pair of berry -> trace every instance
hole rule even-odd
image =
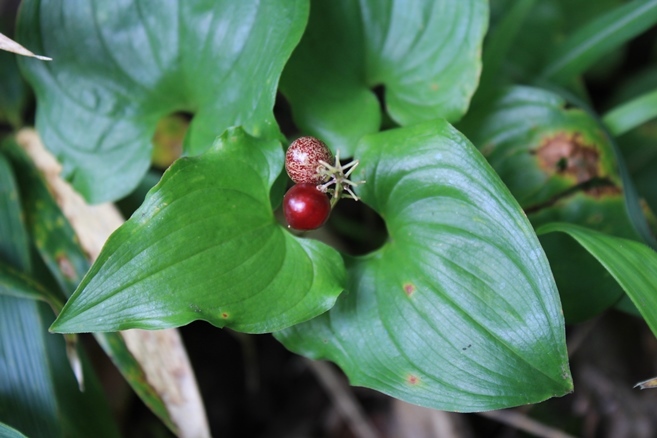
[[[318,228],[324,224],[328,218],[332,209],[340,198],[347,197],[358,200],[358,198],[351,189],[359,184],[348,180],[349,176],[358,164],[357,159],[343,166],[339,160],[339,150],[334,159],[331,152],[323,142],[313,137],[301,137],[293,142],[286,152],[285,167],[289,176],[296,184],[285,194],[283,202],[283,209],[286,220],[290,227],[299,230],[310,230]]]

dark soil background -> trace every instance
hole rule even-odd
[[[339,379],[338,391],[344,391],[359,404],[364,420],[375,434],[371,435],[354,430],[360,426],[344,415],[331,395],[333,389],[322,383],[317,371],[309,361],[289,352],[270,335],[245,335],[215,328],[207,323],[195,322],[181,329],[203,398],[213,435],[219,437],[305,438],[356,438],[372,436],[389,438],[470,437],[488,437],[507,438],[533,436],[552,437],[657,437],[657,391],[632,389],[637,382],[657,375],[657,341],[642,320],[617,311],[610,311],[596,319],[567,328],[575,393],[539,404],[482,414],[452,414],[405,404],[372,390],[347,386],[345,378],[335,366],[328,367]],[[127,388],[116,390],[121,376],[103,379],[112,383],[109,390],[126,437],[162,437],[173,436]],[[108,363],[106,371],[117,373]],[[534,433],[523,432],[529,427]]]

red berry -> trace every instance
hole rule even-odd
[[[317,190],[315,184],[309,183],[302,183],[295,185],[286,192],[283,201],[283,209],[286,220],[290,227],[299,230],[310,230],[318,228],[324,224],[328,217],[331,209],[329,200],[327,195]]]
[[[286,153],[285,165],[287,173],[295,183],[309,183],[318,184],[323,182],[324,177],[318,173],[318,169],[321,165],[321,161],[331,164],[333,160],[332,153],[323,142],[313,137],[307,136],[298,138],[289,147]]]

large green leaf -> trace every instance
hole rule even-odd
[[[92,202],[117,199],[131,191],[138,183],[148,167],[151,155],[151,140],[158,120],[173,111],[195,112],[186,141],[188,153],[199,153],[209,146],[217,135],[230,126],[243,125],[248,132],[256,136],[275,137],[280,135],[272,111],[279,77],[285,63],[301,36],[308,14],[307,0],[283,0],[261,1],[204,0],[161,2],[149,0],[110,2],[103,0],[87,0],[79,2],[27,0],[23,3],[19,20],[19,39],[21,43],[54,59],[51,63],[21,59],[24,73],[35,89],[38,101],[36,125],[46,145],[63,161],[65,173],[79,192]]]
[[[357,142],[363,135],[378,131],[381,120],[381,108],[371,88],[385,86],[385,109],[395,122],[404,125],[441,117],[456,121],[465,113],[479,78],[481,44],[487,26],[488,6],[484,0],[421,0],[410,2],[395,0],[371,0],[356,2],[349,0],[313,1],[307,31],[286,67],[281,82],[281,89],[291,104],[295,121],[302,129],[323,139],[333,148],[351,155]]]
[[[503,92],[495,99],[469,113],[460,126],[487,158],[519,202],[526,210],[534,226],[555,221],[573,222],[622,237],[639,239],[627,207],[627,188],[619,173],[616,154],[610,141],[597,122],[581,109],[567,109],[565,100],[548,91],[527,87],[512,87]],[[549,259],[561,296],[566,320],[574,322],[589,318],[617,301],[622,292],[615,282],[608,281],[608,274],[577,245],[562,236],[548,236],[541,239]],[[595,288],[582,288],[583,284],[592,284]]]
[[[0,420],[16,428],[31,437],[54,437],[119,436],[101,390],[92,370],[82,356],[86,389],[84,393],[80,392],[66,356],[66,349],[62,338],[47,333],[47,328],[54,319],[53,311],[44,304],[25,297],[41,295],[43,291],[29,291],[36,283],[25,279],[26,274],[35,272],[30,261],[30,241],[22,220],[21,204],[12,170],[4,156],[0,154],[0,223],[6,226],[0,226],[0,256],[3,266],[0,282],[0,377]],[[5,296],[6,292],[14,296]]]
[[[26,219],[25,227],[29,230],[37,250],[52,276],[63,292],[64,296],[69,297],[77,287],[90,266],[73,230],[56,203],[37,169],[19,146],[9,139],[3,145],[3,150],[10,159],[11,166],[9,170],[15,169],[20,191],[12,194],[15,202],[22,201],[23,207],[22,217]],[[149,382],[140,365],[128,349],[120,334],[116,333],[96,333],[95,338],[111,359],[136,393],[153,412],[175,433],[176,428],[161,397]],[[64,299],[35,281],[24,274],[17,273],[0,264],[0,292],[14,296],[31,297],[46,301],[59,312],[63,306]],[[20,237],[20,232],[12,234]]]
[[[588,229],[571,224],[561,223],[553,223],[542,226],[537,231],[540,235],[555,232],[562,232],[568,234],[587,250],[617,281],[631,299],[647,322],[653,333],[657,336],[657,283],[657,253],[642,243],[607,235]]]
[[[363,200],[381,214],[389,231],[389,241],[375,253],[349,261],[347,291],[330,311],[310,321],[275,334],[290,350],[315,358],[326,358],[339,364],[354,385],[368,386],[409,402],[444,410],[480,411],[536,402],[573,390],[565,346],[564,324],[556,288],[545,256],[523,211],[484,159],[464,137],[444,121],[433,121],[365,137],[356,151],[362,165],[361,177],[368,181],[359,192]]]
[[[198,319],[248,332],[266,332],[280,329],[309,319],[329,309],[342,291],[344,280],[344,265],[339,253],[318,241],[296,238],[275,222],[270,203],[269,190],[283,168],[283,149],[278,141],[254,139],[238,127],[223,134],[212,149],[201,156],[180,159],[166,172],[161,181],[148,195],[144,203],[125,224],[110,237],[98,259],[62,311],[52,330],[58,332],[111,331],[133,328],[156,329],[183,325]]]
[[[88,362],[83,360],[85,379],[85,392],[80,392],[66,357],[66,349],[62,337],[47,333],[47,328],[54,318],[52,310],[41,302],[4,296],[0,296],[0,387],[0,419],[17,428],[31,437],[86,437],[90,436],[115,437],[119,435],[99,384]]]

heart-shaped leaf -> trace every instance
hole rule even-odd
[[[111,331],[133,328],[156,329],[183,325],[198,319],[246,332],[266,332],[280,329],[309,319],[329,309],[343,289],[344,265],[340,255],[333,249],[316,241],[294,237],[276,223],[270,205],[269,190],[283,168],[283,149],[277,140],[257,140],[238,128],[225,132],[211,150],[197,157],[182,158],[173,164],[132,217],[109,238],[98,259],[64,308],[51,330],[58,332]]]
[[[444,121],[433,121],[365,137],[356,151],[363,167],[359,177],[367,180],[360,191],[361,198],[381,214],[389,230],[389,240],[378,252],[349,261],[347,291],[330,311],[310,321],[275,334],[290,350],[315,358],[326,358],[339,364],[353,384],[370,387],[409,402],[444,410],[475,411],[494,409],[535,402],[569,392],[572,388],[565,345],[564,325],[555,284],[542,249],[522,210],[487,162],[463,136]]]
[[[381,120],[381,109],[372,87],[385,86],[385,108],[394,121],[402,125],[443,117],[453,121],[459,119],[465,112],[477,84],[481,65],[480,58],[481,46],[488,19],[488,4],[482,0],[455,1],[445,0],[424,0],[412,2],[371,0],[356,2],[349,0],[313,1],[307,31],[286,67],[281,82],[281,88],[291,104],[295,120],[302,129],[323,139],[332,147],[350,156],[357,142],[363,135],[378,131]]]
[[[35,90],[38,102],[36,124],[44,142],[63,162],[65,173],[78,191],[91,201],[115,200],[128,193],[137,185],[150,163],[151,142],[158,120],[173,111],[195,112],[186,141],[187,153],[200,153],[222,132],[230,126],[241,125],[252,135],[271,138],[280,136],[272,111],[279,77],[285,63],[301,36],[308,14],[308,0],[239,1],[225,0],[200,0],[159,3],[146,0],[119,3],[102,0],[85,0],[77,3],[28,0],[23,3],[19,20],[19,41],[36,51],[54,58],[55,62],[45,63],[33,60],[22,60],[23,71]]]

